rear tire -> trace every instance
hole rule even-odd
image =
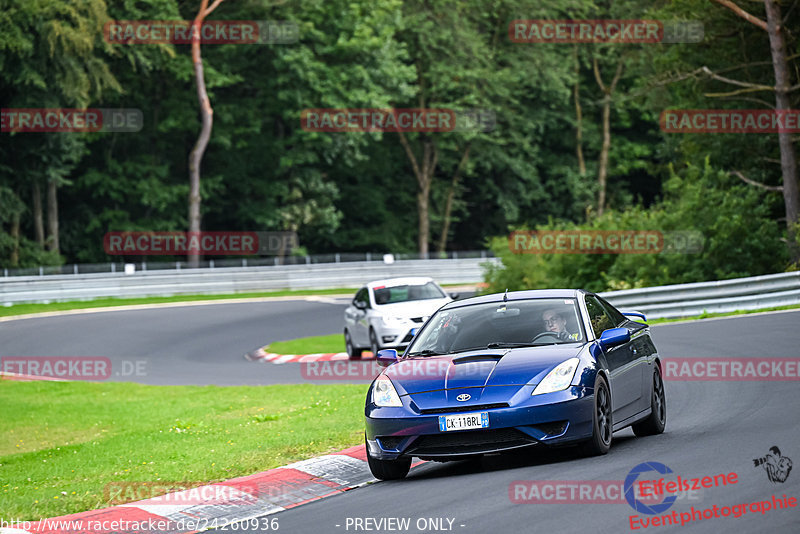
[[[589,456],[604,455],[609,451],[611,444],[613,433],[613,429],[610,392],[606,381],[602,375],[598,374],[595,381],[595,385],[593,413],[592,437],[581,445],[581,452],[585,455]]]
[[[361,359],[362,353],[362,349],[358,349],[354,347],[351,336],[349,331],[345,330],[344,335],[345,339],[346,351],[349,359]]]
[[[659,434],[664,432],[666,421],[666,402],[663,381],[661,377],[660,369],[656,366],[653,376],[653,387],[651,397],[651,414],[642,422],[632,425],[632,429],[636,436],[640,437]]]
[[[411,463],[411,458],[403,458],[396,460],[384,460],[376,459],[371,456],[367,446],[367,458],[369,467],[372,474],[375,478],[382,480],[396,480],[405,478],[410,469]]]
[[[377,336],[371,327],[369,332],[370,344],[370,349],[373,354],[373,357],[377,358],[377,354],[380,349],[380,346],[378,342]]]

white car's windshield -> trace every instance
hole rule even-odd
[[[375,299],[377,305],[391,304],[401,302],[444,298],[445,296],[435,283],[429,281],[428,283],[415,285],[378,286],[373,288]]]
[[[420,356],[458,352],[473,349],[500,348],[544,344],[581,342],[585,339],[575,299],[537,299],[469,305],[438,311],[414,340],[406,353],[407,356]]]

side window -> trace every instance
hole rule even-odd
[[[620,327],[623,323],[627,322],[627,318],[620,312],[610,304],[606,301],[600,297],[597,298],[613,321],[615,326]]]
[[[604,330],[616,327],[614,321],[600,302],[596,296],[586,296],[585,301],[593,331],[596,337],[599,337]]]
[[[367,288],[361,288],[356,294],[353,300],[354,304],[357,302],[363,302],[365,308],[369,308],[370,306]]]

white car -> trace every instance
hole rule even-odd
[[[404,349],[411,340],[416,332],[435,311],[459,296],[447,294],[433,279],[425,277],[408,277],[373,281],[360,289],[344,312],[345,327],[344,334],[347,354],[352,359],[360,358],[363,350],[369,349],[374,355],[382,348]]]

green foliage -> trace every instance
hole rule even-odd
[[[770,93],[717,96],[731,88],[701,75],[675,80],[703,65],[745,82],[772,83],[767,35],[714,2],[677,1],[509,0],[311,0],[283,2],[227,0],[214,12],[213,19],[295,21],[300,41],[292,44],[202,46],[206,80],[214,113],[214,129],[202,166],[203,230],[296,230],[307,253],[363,251],[408,252],[417,249],[417,184],[408,157],[395,133],[320,133],[300,129],[300,114],[305,108],[418,107],[487,108],[497,113],[495,131],[406,135],[419,159],[426,143],[437,148],[438,159],[430,194],[431,244],[439,240],[453,176],[467,145],[471,154],[454,189],[448,249],[478,249],[510,227],[685,228],[687,224],[712,236],[703,255],[684,257],[617,257],[505,258],[537,267],[512,278],[529,286],[593,284],[598,288],[753,274],[786,267],[778,219],[784,215],[780,196],[734,182],[723,171],[740,170],[746,177],[771,185],[779,184],[778,148],[774,135],[679,135],[659,133],[657,119],[664,108],[765,107]],[[191,19],[197,3],[172,0],[7,0],[0,12],[0,101],[3,107],[66,107],[139,108],[144,115],[144,128],[138,134],[0,134],[0,184],[26,207],[20,214],[19,265],[111,261],[101,246],[105,232],[123,230],[181,230],[187,227],[188,157],[200,127],[189,45],[111,45],[101,38],[106,20]],[[707,37],[702,44],[622,45],[517,44],[508,39],[508,23],[515,19],[568,19],[573,18],[703,20]],[[595,218],[603,94],[592,71],[595,60],[606,84],[621,64],[621,76],[612,96],[607,215]],[[46,191],[49,182],[58,186],[61,257],[44,253],[36,242],[32,190]],[[18,240],[11,238],[10,203],[0,203],[0,265],[10,265]],[[579,173],[576,151],[575,85],[583,112],[582,127],[586,174]],[[800,23],[800,10],[786,10],[787,28]],[[729,213],[724,219],[703,202]],[[715,170],[705,171],[708,156]]]
[[[781,271],[787,267],[779,226],[770,216],[770,210],[763,200],[765,193],[740,183],[723,172],[714,169],[707,160],[702,167],[690,165],[679,171],[670,168],[670,179],[666,182],[664,200],[647,210],[638,205],[622,211],[613,210],[584,224],[551,221],[547,224],[537,226],[535,230],[642,230],[663,232],[697,231],[706,239],[701,253],[617,254],[512,254],[506,237],[492,239],[492,249],[502,261],[502,267],[491,267],[487,279],[491,291],[549,288],[582,288],[592,291],[616,290],[679,283],[723,279]]]

